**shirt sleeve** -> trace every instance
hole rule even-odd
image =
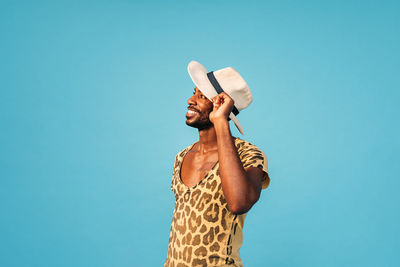
[[[245,169],[249,167],[257,167],[264,171],[264,175],[262,179],[262,189],[264,189],[268,187],[270,181],[268,173],[268,161],[266,156],[263,151],[262,152],[259,148],[252,144],[247,142],[247,144],[244,144],[238,152],[239,155]]]

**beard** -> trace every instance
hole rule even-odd
[[[199,130],[207,129],[213,127],[213,125],[211,121],[209,119],[209,114],[199,114],[193,119],[188,119],[186,120],[186,124],[191,127],[196,128]]]

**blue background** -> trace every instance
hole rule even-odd
[[[232,65],[247,79],[255,101],[239,115],[245,133],[244,137],[231,125],[232,134],[256,144],[268,157],[271,183],[246,218],[241,256],[246,266],[399,266],[399,148],[400,23],[398,17],[400,8],[396,1],[145,1],[3,1],[0,5],[0,89],[0,118],[1,122],[0,179],[1,222],[0,266],[119,266],[161,266],[165,262],[174,198],[170,185],[175,153],[197,140],[198,132],[184,123],[188,99],[194,87],[185,69],[190,60],[197,60],[211,71]]]

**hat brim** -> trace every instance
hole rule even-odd
[[[211,97],[212,98],[218,95],[218,94],[213,86],[209,80],[207,76],[208,71],[207,70],[204,66],[199,63],[195,61],[191,61],[188,65],[188,72],[193,82],[200,91],[211,101]],[[229,117],[234,123],[237,128],[238,128],[239,132],[243,135],[243,130],[241,125],[236,116],[231,112],[229,115]]]

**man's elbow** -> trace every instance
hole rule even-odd
[[[232,214],[239,215],[246,213],[251,209],[254,204],[258,201],[259,197],[258,195],[258,197],[254,197],[254,198],[247,202],[237,203],[230,205],[228,205],[228,208]]]
[[[232,214],[237,215],[241,215],[248,212],[250,210],[249,208],[245,209],[236,208],[232,209],[228,209],[230,210]]]

